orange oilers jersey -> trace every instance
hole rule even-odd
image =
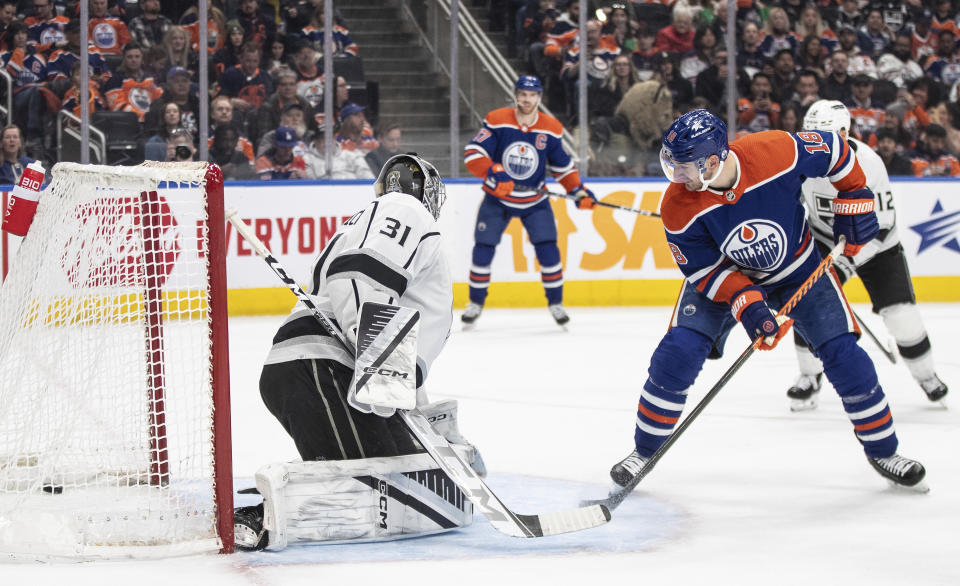
[[[125,23],[117,17],[107,17],[101,18],[90,18],[89,23],[88,32],[91,43],[103,54],[121,54],[124,46],[132,40],[131,36]]]
[[[114,77],[105,87],[105,97],[109,108],[114,111],[127,111],[137,113],[139,121],[143,122],[152,102],[162,96],[163,92],[156,84],[152,77],[147,77],[141,81],[137,81],[132,78],[127,78],[119,82],[113,82]]]
[[[531,207],[547,197],[538,191],[544,184],[547,172],[551,173],[569,193],[582,183],[569,155],[562,146],[562,124],[550,115],[540,112],[532,125],[522,125],[518,122],[514,108],[506,107],[491,111],[486,117],[480,130],[465,147],[464,160],[469,171],[482,180],[493,163],[500,163],[514,182],[514,191],[499,198],[508,206],[518,208]]]
[[[865,188],[865,176],[850,145],[838,135],[820,130],[792,134],[781,131],[766,131],[748,135],[731,143],[726,165],[738,165],[738,175],[733,187],[722,192],[710,189],[700,192],[688,191],[683,184],[671,183],[665,192],[661,210],[668,244],[680,269],[691,284],[715,302],[728,302],[734,293],[754,283],[762,286],[788,283],[809,273],[819,263],[819,254],[811,242],[811,235],[801,197],[801,187],[806,177],[827,177],[839,192]]]

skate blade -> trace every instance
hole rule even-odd
[[[818,400],[815,398],[811,398],[807,399],[791,399],[790,411],[795,412],[799,412],[813,410],[817,408],[818,404]]]
[[[887,479],[887,481],[890,487],[897,492],[925,494],[930,493],[930,486],[923,480],[912,486],[907,486],[899,484],[891,480]]]

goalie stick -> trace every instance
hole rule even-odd
[[[659,213],[630,207],[601,201],[599,200],[595,202],[597,206],[609,207],[655,218],[659,218],[662,216]],[[571,194],[555,192],[551,192],[546,190],[542,190],[541,193],[549,196],[566,198],[575,200],[576,198],[575,194]]]
[[[514,513],[503,503],[472,468],[457,455],[448,441],[434,429],[417,408],[409,410],[397,410],[398,415],[416,438],[447,475],[463,492],[497,530],[514,537],[540,537],[578,531],[602,525],[610,520],[610,511],[602,504],[592,504],[576,509],[558,512],[526,515]],[[287,273],[285,269],[247,225],[237,215],[236,210],[227,210],[226,218],[280,279],[311,312],[329,334],[337,340],[352,355],[356,355],[352,345],[317,307],[309,296]]]
[[[750,357],[759,346],[764,336],[760,335],[756,338],[741,354],[733,364],[721,377],[647,461],[637,475],[632,478],[628,484],[611,493],[606,499],[582,501],[580,505],[601,505],[612,511],[629,495],[721,390]],[[838,243],[821,262],[777,313],[778,318],[787,315],[818,280],[828,271],[835,260],[843,251],[845,244],[845,238],[841,236]]]

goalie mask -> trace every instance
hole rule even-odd
[[[385,162],[374,185],[376,197],[392,192],[398,192],[407,194],[419,199],[436,220],[439,216],[440,211],[446,197],[445,188],[439,173],[434,166],[414,153],[407,153],[393,156]]]

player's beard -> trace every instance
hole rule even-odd
[[[533,114],[537,109],[539,101],[536,101],[532,104],[528,104],[517,102],[516,106],[519,113],[524,116],[528,116]]]

